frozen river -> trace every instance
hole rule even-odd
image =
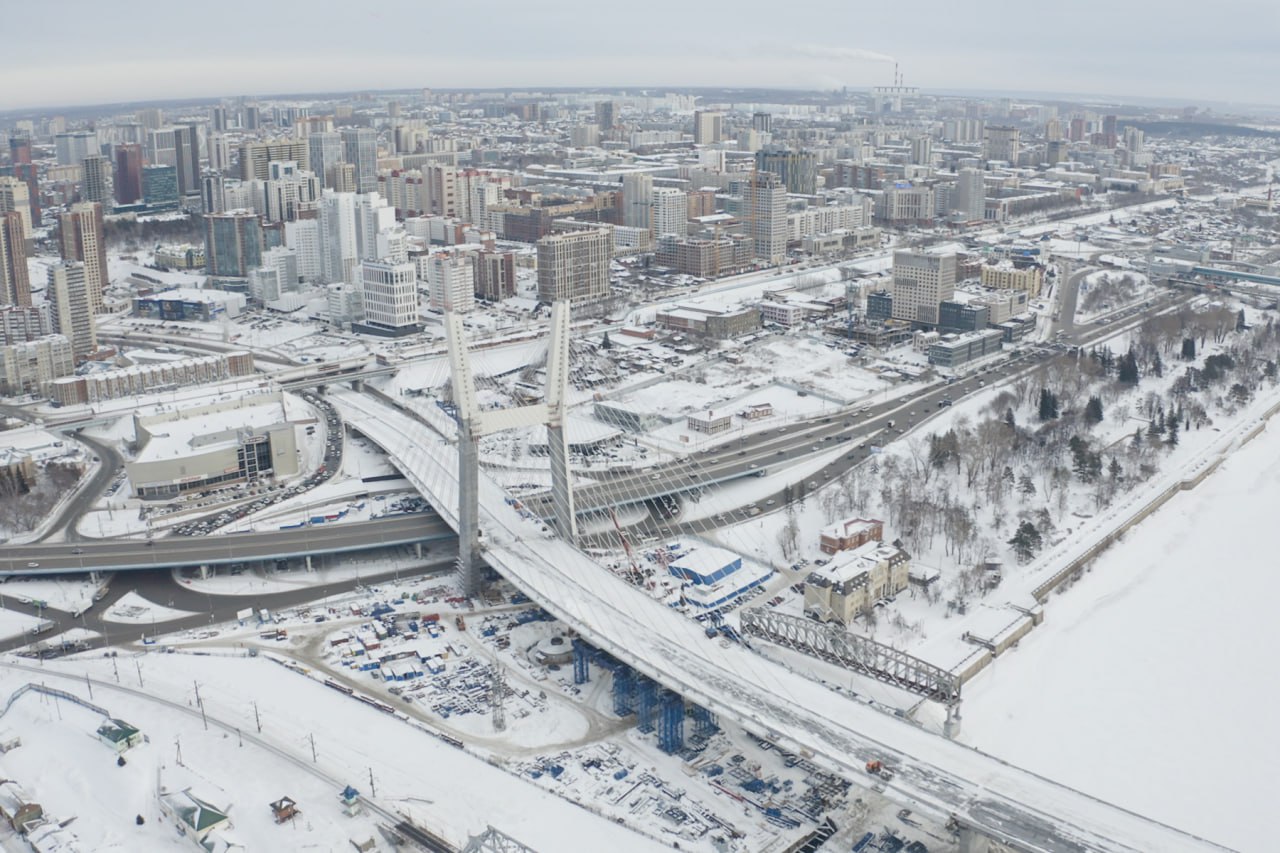
[[[1268,850],[1277,847],[1269,820],[1274,804],[1276,766],[1280,766],[1280,732],[1270,719],[1280,699],[1276,653],[1280,648],[1280,622],[1275,615],[1280,589],[1272,535],[1280,496],[1280,424],[1273,424],[1197,488],[1179,496],[1103,556],[1076,586],[1048,603],[1045,623],[965,689],[963,740],[1055,780],[1240,850]]]

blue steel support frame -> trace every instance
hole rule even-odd
[[[579,639],[575,638],[573,642],[574,660],[574,684],[580,685],[590,681],[589,668],[589,647]]]
[[[719,731],[718,721],[714,713],[702,706],[693,706],[692,711],[692,715],[695,724],[694,733],[699,736],[709,736]]]
[[[659,748],[670,755],[682,749],[684,742],[683,723],[685,714],[684,699],[678,694],[671,692],[665,692],[662,698],[659,733]]]
[[[613,676],[613,690],[614,714],[620,717],[624,717],[634,712],[635,708],[635,688],[633,671],[625,665],[619,665],[615,670]]]
[[[642,732],[648,733],[653,731],[657,705],[657,686],[652,680],[641,675],[636,684],[636,700],[637,728]]]

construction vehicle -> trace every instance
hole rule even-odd
[[[867,773],[878,777],[886,782],[891,780],[894,774],[889,768],[884,766],[880,760],[871,760],[866,763],[866,769]]]

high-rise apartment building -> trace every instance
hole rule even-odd
[[[211,277],[229,279],[247,279],[250,271],[261,266],[265,243],[261,219],[257,214],[249,210],[233,210],[222,213],[207,215],[205,219],[206,233],[205,259],[207,271]]]
[[[81,197],[83,201],[95,202],[106,205],[111,199],[111,175],[110,162],[107,157],[92,153],[81,161]]]
[[[269,176],[269,162],[274,161],[294,161],[302,170],[310,170],[310,150],[307,140],[282,139],[267,141],[247,141],[240,144],[239,151],[239,161],[240,179],[244,181],[255,180],[267,180]]]
[[[360,264],[365,322],[373,331],[397,336],[411,333],[419,329],[419,320],[416,268],[412,262],[397,263],[375,260],[365,260]]]
[[[149,210],[173,210],[179,206],[180,199],[176,165],[147,165],[142,168],[142,193]]]
[[[695,144],[713,144],[722,141],[724,137],[724,113],[712,111],[696,111],[694,115],[693,130]]]
[[[97,343],[94,310],[91,303],[84,264],[76,261],[64,261],[48,268],[47,296],[54,330],[70,341],[74,357],[79,362],[97,350]]]
[[[604,101],[596,102],[595,107],[595,122],[603,133],[611,130],[616,126],[617,112],[617,104],[613,101]]]
[[[932,326],[938,323],[939,304],[953,296],[958,262],[954,253],[942,254],[904,250],[894,252],[892,273],[893,281],[892,318]]]
[[[345,282],[353,285],[358,282],[357,274],[360,257],[356,226],[355,204],[357,199],[354,194],[326,190],[323,194],[320,209],[320,236],[322,247],[323,279],[329,283]]]
[[[9,146],[10,162],[14,164],[29,164],[32,162],[31,155],[31,136],[24,134],[15,133],[9,137]]]
[[[323,188],[334,189],[333,167],[343,160],[343,145],[342,138],[337,132],[314,132],[307,137],[310,160],[310,169],[320,180]]]
[[[514,252],[482,251],[476,255],[474,262],[475,278],[475,296],[493,303],[515,295],[517,291],[514,258]]]
[[[343,148],[344,160],[355,167],[356,192],[361,193],[375,192],[377,188],[377,132],[370,128],[345,128],[340,132]]]
[[[114,192],[117,203],[124,205],[137,203],[144,198],[142,182],[143,155],[141,146],[137,144],[120,144],[115,147],[115,159]]]
[[[207,139],[208,162],[209,168],[220,173],[226,173],[230,171],[231,167],[230,144],[227,136],[222,133],[210,133]]]
[[[788,229],[786,214],[786,188],[776,173],[764,171],[755,171],[743,187],[743,218],[745,222],[747,236],[752,238],[756,256],[772,264],[780,263],[785,260]]]
[[[624,175],[622,182],[622,224],[627,227],[651,229],[652,225],[653,179],[650,174],[637,172]]]
[[[812,152],[796,150],[784,147],[770,145],[755,154],[756,170],[776,174],[781,180],[788,192],[807,195],[817,194],[817,158]]]
[[[58,165],[79,165],[82,160],[89,155],[98,153],[97,136],[96,132],[83,130],[59,133],[54,136],[55,152]]]
[[[362,259],[378,259],[382,257],[378,251],[378,234],[384,230],[392,228],[395,224],[394,208],[376,192],[356,194],[354,206],[355,223],[358,257]]]
[[[687,232],[687,216],[688,206],[686,194],[681,190],[669,187],[657,187],[652,192],[652,216],[651,233],[654,238],[670,235],[685,236]]]
[[[24,240],[32,240],[33,233],[32,229],[33,215],[28,184],[17,177],[11,176],[0,176],[0,214],[11,212],[17,213],[21,218]]]
[[[985,216],[985,189],[984,172],[975,168],[961,168],[958,173],[955,193],[952,197],[952,209],[962,221],[982,221]]]
[[[29,276],[21,216],[15,212],[0,213],[0,304],[30,307],[32,303]]]
[[[752,129],[760,133],[771,133],[772,129],[772,114],[764,112],[754,112],[752,118]]]
[[[92,314],[101,313],[104,309],[103,295],[109,282],[103,224],[103,206],[98,202],[82,202],[74,205],[60,216],[60,239],[61,257],[67,261],[80,261],[83,265],[83,285]]]
[[[285,245],[294,251],[297,257],[298,274],[304,282],[319,282],[324,276],[323,243],[321,239],[321,222],[318,218],[294,221],[285,223]]]
[[[436,252],[427,258],[426,265],[430,307],[437,310],[464,313],[470,312],[475,306],[475,276],[472,255],[460,252]]]
[[[1005,162],[1016,165],[1020,149],[1020,132],[1018,128],[1009,126],[988,125],[984,131],[982,154],[984,160]]]
[[[933,162],[933,138],[924,134],[913,137],[911,140],[911,162],[916,165],[927,166],[932,166]]]
[[[210,127],[214,132],[223,133],[230,129],[228,110],[225,105],[216,105],[210,108]]]
[[[574,307],[600,302],[610,296],[609,269],[612,256],[613,238],[609,228],[594,228],[586,230],[549,234],[536,242],[538,299],[548,303],[568,299]]]
[[[145,128],[152,130],[162,127],[164,123],[164,117],[163,110],[159,108],[146,108],[135,111],[135,118],[137,122]]]

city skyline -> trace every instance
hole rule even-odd
[[[284,22],[290,37],[281,41],[278,26],[243,27],[261,11],[243,0],[228,2],[224,15],[200,20],[195,51],[189,39],[173,38],[178,28],[170,7],[148,0],[132,5],[128,16],[74,0],[59,18],[57,62],[50,62],[42,40],[19,40],[0,57],[0,110],[249,94],[409,88],[736,87],[803,89],[861,88],[891,83],[896,61],[907,84],[928,89],[1008,90],[1011,80],[1020,91],[1260,104],[1275,100],[1268,82],[1280,71],[1280,58],[1269,50],[1263,29],[1245,25],[1260,16],[1274,18],[1275,11],[1250,0],[1229,0],[1191,27],[1175,7],[1154,18],[1144,10],[1087,0],[1069,15],[1022,8],[1018,17],[1002,16],[996,6],[957,18],[950,6],[932,0],[915,4],[910,30],[902,26],[901,12],[875,7],[852,11],[834,0],[810,0],[779,18],[738,5],[727,11],[659,0],[625,21],[583,14],[581,5],[564,1],[540,4],[536,12],[506,0],[490,4],[483,19],[455,8],[423,9],[400,0],[366,13],[318,3],[304,17]],[[9,15],[16,31],[38,31],[40,10],[20,6]],[[146,44],[146,53],[123,48]]]

